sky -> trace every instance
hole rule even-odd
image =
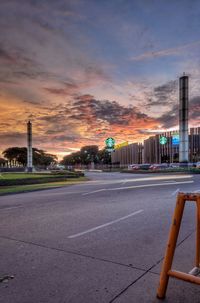
[[[10,146],[26,146],[26,123],[30,119],[33,125],[33,146],[54,154],[60,158],[87,145],[97,145],[102,149],[105,145],[104,141],[108,137],[113,137],[117,142],[141,142],[153,133],[178,127],[178,79],[184,72],[189,75],[190,99],[189,123],[191,127],[200,126],[200,0],[52,0],[1,0],[0,11],[0,152]]]

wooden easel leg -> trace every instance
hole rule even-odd
[[[159,286],[157,292],[157,297],[160,299],[164,299],[166,293],[169,277],[168,272],[171,268],[173,260],[175,250],[178,236],[182,218],[185,204],[185,200],[182,194],[178,194],[177,199],[176,205],[170,230],[168,242],[161,272]]]

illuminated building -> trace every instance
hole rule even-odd
[[[112,163],[123,167],[131,164],[150,163],[168,163],[179,162],[179,148],[178,131],[173,131],[167,132],[161,134],[157,134],[148,138],[149,139],[144,140],[144,145],[137,143],[130,144],[121,148],[117,149],[115,152],[111,153]],[[195,128],[191,128],[189,132],[189,156],[188,158],[189,162],[195,162],[200,161],[200,126]],[[160,140],[161,137],[165,137],[167,140]]]
[[[151,137],[144,141],[144,162],[147,163],[168,163],[179,162],[179,142],[174,141],[173,139],[177,137],[178,132],[176,131],[172,131],[174,132],[167,132],[160,135],[156,135]],[[188,141],[189,141],[188,156],[188,161],[191,162],[196,162],[200,160],[200,127],[196,127],[198,128],[191,128],[189,132]],[[159,140],[161,136],[166,136],[167,140],[166,144],[160,144]]]
[[[113,164],[118,165],[121,167],[126,166],[129,164],[135,163],[135,164],[144,162],[143,161],[143,145],[140,143],[133,143],[126,146],[122,146],[121,148],[117,148],[114,152],[111,153],[111,159]]]

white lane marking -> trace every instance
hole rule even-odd
[[[163,180],[163,183],[173,182],[171,181],[176,182],[176,180]]]
[[[193,181],[182,181],[178,182],[174,182],[162,183],[149,184],[139,185],[123,187],[111,188],[102,189],[90,192],[88,192],[82,195],[87,195],[102,191],[108,191],[123,190],[127,189],[142,188],[148,187],[165,186],[171,185],[184,184],[189,184],[195,182]]]
[[[179,188],[170,195],[173,196],[174,196],[180,189]]]
[[[96,190],[91,192],[83,193],[82,196],[87,195],[98,192],[105,191],[105,189],[98,189],[100,190]]]
[[[97,230],[108,226],[121,221],[133,216],[134,216],[142,212],[143,212],[142,208],[141,210],[136,211],[128,215],[117,219],[101,225],[95,227],[84,231],[67,237],[70,238],[70,239],[78,237]]]
[[[138,178],[132,179],[134,178],[128,179],[126,179],[126,183],[129,182],[147,181],[154,180],[163,180],[180,179],[190,179],[194,177],[191,175],[177,175],[165,176],[161,175],[163,176],[144,177],[142,178]],[[124,182],[124,179],[113,180],[109,180],[109,179],[107,180],[99,180],[87,181],[86,183],[78,184],[79,185],[84,185],[82,186],[89,185],[91,186],[96,185],[113,184],[121,183]]]
[[[42,195],[43,197],[51,195],[51,196],[56,195],[63,195],[64,196],[70,194],[80,194],[84,192],[85,191],[80,191],[66,192],[62,191],[64,192],[52,193],[50,193],[40,194],[40,198]]]
[[[125,185],[127,182],[126,178],[122,183],[122,185]]]
[[[139,188],[148,187],[165,186],[179,184],[187,184],[195,182],[193,181],[184,181],[180,182],[176,182],[164,183],[150,184],[140,185],[132,186],[124,187],[114,188],[108,189],[106,190],[112,191],[117,190],[128,189]]]
[[[0,211],[10,210],[11,209],[22,208],[25,206],[12,206],[10,207],[0,208]]]

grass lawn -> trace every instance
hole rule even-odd
[[[10,186],[1,186],[0,189],[0,195],[3,195],[15,193],[25,192],[39,190],[54,188],[59,187],[63,187],[71,185],[80,183],[88,180],[86,177],[80,177],[78,178],[73,178],[72,180],[53,182],[41,184],[20,185]]]
[[[40,178],[53,177],[54,175],[55,174],[47,173],[0,173],[0,179],[8,180],[15,179],[15,180],[18,179],[27,179],[27,178],[31,179],[36,178]]]
[[[83,176],[85,175],[79,172],[59,171],[52,171],[54,172],[28,173],[0,173],[0,188],[3,187],[11,186],[26,185],[39,184],[57,182],[61,182],[69,180],[78,178]]]

